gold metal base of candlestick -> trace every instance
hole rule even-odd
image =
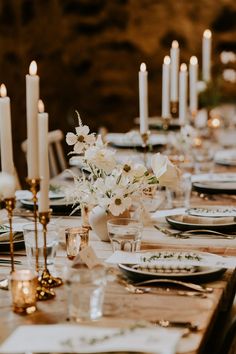
[[[42,301],[53,299],[56,295],[54,291],[51,289],[44,287],[39,284],[37,288],[37,295],[36,293],[37,300]]]
[[[147,133],[143,133],[141,134],[142,142],[142,146],[143,148],[147,148],[148,144],[148,143],[150,132],[145,132]]]
[[[177,102],[170,102],[170,109],[172,118],[178,118],[179,114],[179,103]]]
[[[14,249],[13,236],[12,219],[13,215],[13,211],[15,207],[15,197],[10,197],[12,198],[6,198],[4,199],[5,203],[5,207],[8,213],[9,227],[10,227],[9,231],[10,249],[11,267],[11,272],[15,271],[14,270]]]
[[[61,286],[63,283],[62,279],[58,277],[54,277],[52,276],[47,268],[47,244],[46,240],[47,230],[47,224],[49,223],[50,219],[50,211],[45,211],[47,212],[39,212],[39,220],[43,227],[44,243],[44,269],[42,274],[40,278],[39,277],[39,282],[42,287],[49,288]]]

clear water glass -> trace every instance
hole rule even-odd
[[[111,219],[107,221],[108,235],[112,244],[113,251],[119,250],[124,251],[131,252],[135,252],[140,250],[141,241],[142,235],[142,231],[143,227],[142,223],[137,220],[126,218],[119,218],[115,219]]]
[[[180,208],[184,207],[185,208],[189,208],[190,204],[190,199],[192,187],[191,179],[191,175],[189,173],[185,173],[181,176],[179,184],[174,188],[167,188],[166,190],[168,207],[171,208]]]
[[[68,296],[68,316],[69,320],[79,322],[84,321],[97,320],[101,318],[103,314],[104,293],[106,282],[106,276],[105,267],[99,266],[92,269],[86,268],[71,268],[68,272],[66,284],[67,284]]]
[[[35,269],[36,263],[36,257],[35,234],[35,223],[30,223],[23,226],[23,232],[25,244],[27,259],[30,268]],[[56,253],[59,240],[57,226],[50,222],[47,226],[46,242],[47,262],[47,266],[53,266],[55,262]],[[38,249],[38,254],[39,268],[41,271],[44,267],[44,244],[43,227],[41,223],[37,223],[37,227]]]

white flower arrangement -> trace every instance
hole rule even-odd
[[[75,130],[76,134],[69,132],[66,136],[66,140],[69,145],[73,146],[73,151],[70,153],[82,154],[83,167],[82,170],[82,176],[78,176],[74,175],[74,184],[73,188],[67,191],[67,196],[73,199],[78,206],[75,210],[81,206],[95,206],[99,205],[115,216],[122,214],[126,210],[130,208],[133,202],[141,199],[144,191],[154,185],[160,184],[164,186],[172,185],[178,183],[179,171],[169,160],[166,156],[164,156],[159,153],[155,154],[152,159],[152,171],[148,171],[144,165],[137,163],[127,162],[124,164],[119,164],[116,160],[116,155],[115,151],[108,148],[99,135],[91,134],[88,126],[83,125],[78,113],[79,125]]]

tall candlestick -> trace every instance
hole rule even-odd
[[[179,62],[179,46],[178,41],[174,40],[172,43],[172,46],[170,51],[171,65],[171,70],[170,89],[170,96],[171,102],[178,102],[178,82]]]
[[[181,125],[184,125],[186,123],[187,103],[187,65],[184,63],[180,65],[179,82],[179,121]]]
[[[40,185],[39,208],[39,212],[47,212],[49,209],[49,167],[48,144],[48,114],[44,112],[44,106],[43,102],[39,99],[38,106],[39,109],[38,118],[39,144],[39,165],[40,181]]]
[[[170,116],[170,58],[169,56],[165,56],[164,61],[162,67],[162,117],[165,118],[169,118]]]
[[[148,73],[146,70],[146,64],[142,63],[140,67],[139,76],[139,105],[140,125],[140,131],[141,135],[147,133],[148,131],[148,83],[147,81]]]
[[[196,56],[192,56],[190,59],[189,70],[189,101],[190,111],[192,115],[192,116],[196,116],[196,115],[198,108],[198,94],[197,90],[198,72],[198,60]]]
[[[202,75],[203,81],[209,82],[211,79],[211,54],[212,38],[212,34],[210,30],[208,29],[206,29],[203,34],[202,47]]]
[[[38,111],[39,89],[39,77],[37,74],[37,65],[35,61],[32,61],[29,68],[29,74],[26,75],[26,102],[27,124],[27,152],[28,174],[28,178],[32,179],[33,178],[39,178],[38,162],[39,158],[38,157]]]
[[[14,176],[14,171],[13,152],[12,139],[11,120],[10,103],[10,99],[7,95],[7,91],[5,86],[3,83],[0,88],[0,130],[1,152],[1,165],[2,171]]]

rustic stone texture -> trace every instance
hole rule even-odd
[[[12,101],[13,130],[17,167],[24,176],[25,158],[19,151],[20,142],[26,138],[25,105],[25,75],[31,60],[36,59],[41,80],[41,96],[50,115],[50,130],[60,128],[65,132],[73,129],[76,122],[75,108],[79,110],[84,121],[90,125],[93,130],[103,125],[114,131],[126,131],[132,127],[134,117],[138,115],[138,72],[141,61],[146,62],[149,73],[149,98],[150,114],[155,115],[160,112],[161,90],[161,66],[164,55],[168,54],[172,39],[179,40],[181,51],[181,62],[186,61],[195,53],[201,61],[201,39],[204,29],[213,28],[214,55],[223,49],[235,49],[235,19],[236,5],[234,0],[177,0],[111,0],[0,0],[0,81],[5,83]]]

